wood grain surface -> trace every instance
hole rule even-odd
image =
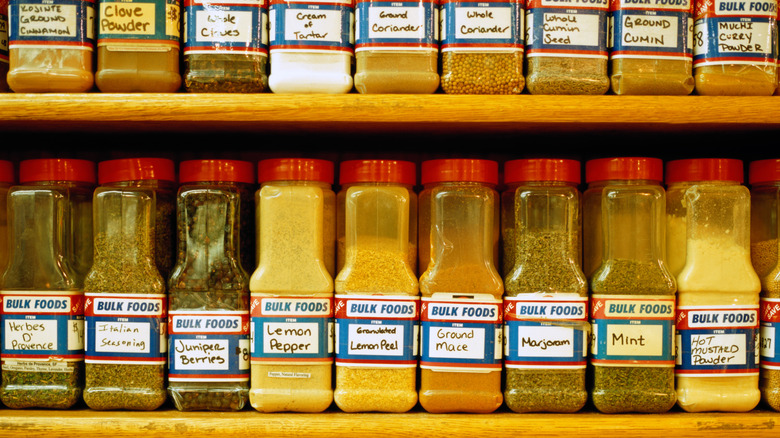
[[[494,133],[530,132],[642,131],[663,132],[761,131],[780,130],[780,97],[642,96],[547,96],[525,95],[503,96],[465,95],[359,95],[199,94],[178,93],[162,94],[19,94],[7,93],[0,95],[0,130],[98,130],[201,131],[298,132],[305,129],[314,132],[378,132],[402,129],[407,132],[466,132],[476,130]]]
[[[356,437],[377,438],[414,437],[447,438],[459,437],[488,438],[533,436],[538,437],[568,436],[585,437],[741,437],[780,437],[780,412],[756,411],[746,413],[710,413],[620,414],[610,415],[588,412],[569,414],[518,414],[507,412],[488,414],[430,414],[423,412],[400,414],[326,412],[319,414],[286,413],[266,414],[248,410],[237,412],[180,412],[171,409],[146,412],[109,411],[99,412],[83,409],[57,411],[0,410],[0,437],[75,437],[84,438],[109,436],[114,438],[197,437],[338,437],[343,438]]]

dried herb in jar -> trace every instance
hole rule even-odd
[[[599,354],[594,351],[593,368],[594,388],[592,394],[593,401],[598,410],[605,413],[613,413],[630,411],[656,413],[669,411],[676,401],[676,394],[674,388],[674,366],[650,366],[644,365],[634,357],[628,360],[637,365],[617,366],[606,366],[596,363]],[[628,259],[612,259],[609,264],[597,270],[591,282],[593,298],[601,297],[603,303],[609,299],[607,295],[601,295],[607,291],[612,295],[635,295],[642,300],[647,300],[652,296],[657,296],[659,306],[667,306],[668,310],[662,312],[664,316],[671,314],[673,322],[675,282],[664,266],[653,260],[644,261]],[[672,332],[671,326],[663,331],[663,340],[667,345],[663,350],[669,350],[671,343]],[[593,311],[603,310],[604,305],[596,301],[592,303]],[[598,339],[593,339],[594,348],[604,351],[604,346],[598,343]],[[671,351],[664,351],[658,356],[671,357]],[[630,344],[634,342],[624,335],[621,339]],[[613,334],[613,339],[621,334]],[[655,338],[654,342],[663,341]]]
[[[2,383],[0,399],[9,408],[69,408],[81,398],[84,382],[84,331],[83,298],[80,288],[81,280],[78,262],[91,258],[91,243],[87,245],[80,238],[91,236],[91,232],[82,237],[73,233],[84,228],[79,210],[88,192],[87,181],[94,181],[94,164],[83,160],[56,159],[24,160],[20,166],[20,184],[7,191],[9,255],[2,281],[2,339],[0,351],[2,366]],[[83,249],[87,254],[76,255],[74,248]]]
[[[84,402],[93,410],[123,409],[140,410],[154,410],[166,400],[165,383],[165,323],[166,309],[164,281],[156,266],[154,256],[154,191],[146,189],[99,187],[95,193],[95,262],[85,281],[87,334]]]

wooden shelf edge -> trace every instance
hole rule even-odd
[[[508,412],[488,414],[430,414],[423,412],[396,414],[327,412],[320,414],[282,413],[266,414],[253,411],[229,412],[180,412],[171,409],[148,412],[111,411],[99,412],[83,409],[60,411],[38,410],[0,410],[0,437],[36,436],[40,438],[53,437],[90,437],[111,436],[115,438],[138,437],[148,438],[177,436],[196,437],[236,436],[307,437],[424,437],[428,438],[549,436],[612,437],[640,436],[645,437],[673,436],[776,437],[780,434],[780,412],[756,411],[746,413],[691,413],[675,412],[663,414],[619,414],[611,415],[588,412],[569,414],[519,414]]]
[[[638,129],[663,132],[682,130],[765,130],[780,129],[780,96],[758,97],[666,96],[545,96],[526,95],[506,96],[446,95],[359,95],[195,94],[181,93],[159,94],[19,94],[8,93],[0,95],[0,130],[97,130],[143,130],[154,131],[211,130],[276,131],[281,132],[307,130],[317,131],[372,132],[394,130],[436,132],[468,131],[476,129],[486,132],[548,131],[561,132],[579,132],[584,129],[634,132]]]

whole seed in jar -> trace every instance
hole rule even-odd
[[[442,88],[446,94],[520,94],[524,87],[524,79],[522,75],[522,51],[505,53],[459,53],[447,52],[442,55]]]
[[[563,57],[535,57],[528,60],[528,69],[527,86],[530,94],[563,95],[602,95],[609,89],[610,83],[607,73],[607,60],[598,59]]]

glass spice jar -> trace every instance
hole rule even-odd
[[[694,80],[692,72],[692,24],[693,0],[686,0],[671,2],[639,3],[629,0],[612,0],[610,7],[613,38],[609,53],[611,88],[614,93],[620,95],[686,95],[692,93],[694,86]]]
[[[14,166],[12,162],[4,160],[0,160],[0,270],[4,271],[7,267],[9,251],[7,226],[8,226],[7,215],[7,210],[8,192],[11,186],[16,182]]]
[[[745,412],[753,409],[760,401],[758,355],[760,281],[752,265],[750,255],[750,192],[743,184],[743,163],[739,159],[705,159],[670,160],[666,166],[667,198],[667,255],[680,261],[671,272],[676,278],[678,287],[677,296],[676,388],[678,405],[687,412],[721,411]]]
[[[774,93],[778,83],[776,67],[778,37],[777,32],[777,0],[736,0],[728,2],[697,0],[694,7],[693,69],[696,93],[701,95],[768,96]]]
[[[0,0],[0,92],[6,92],[10,90],[7,81],[7,76],[9,69],[9,53],[7,41],[8,41],[8,0]]]
[[[576,3],[539,0],[529,0],[527,4],[526,23],[526,47],[527,69],[526,85],[530,94],[563,95],[602,95],[609,90],[607,35],[609,0],[594,0]]]
[[[181,77],[179,69],[181,22],[179,0],[99,0],[99,19],[97,29],[97,71],[95,75],[95,82],[100,91],[108,93],[141,92],[175,92],[181,87]]]
[[[72,206],[71,195],[78,197],[83,187],[91,185],[95,179],[94,163],[82,160],[62,159],[22,160],[19,171],[20,184],[7,191],[8,213],[8,263],[2,279],[2,339],[0,353],[2,365],[2,384],[0,398],[5,405],[11,408],[70,408],[81,398],[84,382],[84,333],[83,296],[78,276],[74,269],[73,248],[74,231],[81,228],[73,222],[80,220]]]
[[[420,403],[425,410],[432,413],[461,412],[490,413],[504,402],[501,390],[502,366],[502,308],[503,282],[495,267],[497,257],[499,232],[499,198],[495,188],[498,182],[498,163],[490,160],[460,159],[425,160],[422,164],[422,182],[424,187],[420,195],[419,225],[420,229],[420,247],[428,248],[427,267],[419,279],[423,306],[421,316]]]
[[[523,23],[525,2],[521,0],[513,0],[489,2],[475,2],[459,0],[442,0],[440,9],[441,21],[441,89],[448,94],[521,94],[525,85],[523,74],[524,28]]]
[[[584,243],[591,256],[600,255],[601,262],[590,276],[591,297],[592,353],[593,378],[592,399],[597,410],[606,413],[633,412],[654,413],[667,412],[675,403],[673,346],[676,284],[665,263],[665,192],[661,184],[663,169],[661,160],[641,157],[621,157],[591,160],[586,163],[586,180],[589,185],[583,197],[585,220]],[[599,235],[600,243],[592,242],[594,235]],[[596,217],[588,218],[589,212]]]
[[[9,54],[8,84],[12,90],[19,93],[28,92],[85,92],[93,88],[94,83],[93,66],[94,46],[95,42],[93,32],[96,0],[10,0],[8,10],[9,14],[7,47]]]
[[[269,38],[270,64],[269,87],[275,93],[314,93],[341,94],[350,92],[354,86],[352,74],[354,43],[354,0],[269,0],[270,26]]]
[[[345,412],[373,411],[388,412],[406,412],[416,405],[417,340],[419,312],[418,282],[415,273],[416,246],[409,243],[417,238],[415,225],[417,197],[412,188],[416,182],[415,163],[390,160],[351,160],[340,163],[340,183],[342,187],[337,196],[337,223],[338,257],[342,266],[335,280],[335,346],[336,384],[334,399],[338,407]]]
[[[580,183],[580,161],[542,158],[509,161],[505,163],[504,180],[508,187],[502,194],[503,242],[504,254],[512,254],[512,266],[504,278],[504,335],[506,378],[504,396],[507,407],[516,412],[577,412],[587,402],[586,379],[587,350],[589,333],[587,308],[588,296],[587,281],[581,269],[581,232],[580,193],[577,187]]]
[[[761,281],[760,306],[760,369],[759,384],[762,400],[774,410],[780,411],[780,350],[777,346],[778,334],[780,330],[780,258],[780,247],[778,217],[780,210],[780,159],[767,159],[751,162],[749,169],[749,178],[751,186],[751,221],[750,228],[752,264]]]
[[[95,410],[129,409],[134,410],[152,410],[162,405],[166,398],[165,386],[166,344],[166,304],[165,283],[155,264],[155,189],[145,186],[102,184],[94,192],[94,233],[95,261],[84,283],[86,328],[86,377],[84,400],[88,407]],[[115,180],[111,166],[102,166],[99,179],[103,181]]]
[[[250,162],[230,160],[188,160],[180,163],[179,179],[181,184],[177,197],[178,259],[169,280],[169,347],[168,390],[177,409],[185,411],[198,410],[242,410],[248,397],[250,369],[249,310],[249,278],[240,261],[241,205],[240,184],[254,181],[254,173]]]
[[[427,94],[435,92],[439,86],[438,63],[438,23],[437,19],[438,0],[417,0],[413,2],[405,3],[386,0],[356,0],[355,45],[356,67],[354,80],[356,91],[366,94],[385,94],[392,93]]]
[[[156,265],[163,278],[167,278],[174,265],[175,243],[176,190],[177,190],[175,167],[173,160],[162,158],[126,158],[99,162],[100,185],[119,187],[141,187],[155,190],[155,257]]]
[[[335,269],[335,196],[332,187],[334,176],[334,164],[330,161],[301,158],[285,158],[259,161],[257,177],[262,186],[256,193],[257,228],[259,263],[250,280],[252,319],[252,381],[249,402],[260,412],[292,411],[301,412],[320,412],[328,408],[333,400],[332,378],[333,356],[333,277]]]
[[[255,0],[237,3],[219,0],[185,0],[183,51],[184,72],[183,79],[185,89],[190,92],[232,92],[253,93],[267,91],[267,77],[268,41],[267,27],[268,17],[266,0]]]

